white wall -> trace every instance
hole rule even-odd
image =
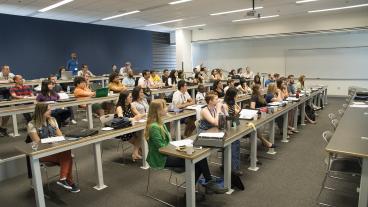
[[[368,10],[366,6],[365,8],[356,10],[357,9],[328,13],[312,14],[304,16],[291,18],[289,17],[280,17],[273,19],[246,22],[230,23],[225,26],[217,27],[204,27],[203,30],[192,30],[192,42],[224,39],[244,37],[248,37],[266,35],[299,32],[312,31],[327,30],[360,27],[368,27]]]
[[[290,37],[285,37],[261,39],[242,39],[221,41],[206,43],[192,43],[193,65],[197,65],[203,63],[210,68],[218,67],[228,69],[243,67],[247,65],[251,67],[254,72],[262,72],[277,73],[285,75],[285,52],[289,49],[325,48],[340,47],[368,46],[368,31],[355,32],[332,34],[326,34]],[[329,94],[334,95],[346,95],[348,86],[353,85],[357,86],[368,87],[368,81],[326,81],[322,80],[317,83],[329,84]],[[332,79],[334,68],[331,68]],[[355,63],[351,63],[352,68]],[[366,78],[368,74],[363,74]],[[367,72],[368,73],[368,65]]]

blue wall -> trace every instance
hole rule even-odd
[[[59,66],[65,66],[71,51],[77,51],[79,59],[79,64],[85,63],[88,64],[91,71],[96,74],[110,73],[112,64],[117,64],[119,69],[123,65],[125,61],[130,61],[136,70],[150,69],[152,64],[152,32],[140,30],[96,25],[42,19],[9,15],[0,14],[0,65],[6,64],[10,65],[12,72],[16,74],[21,74],[27,79],[44,77],[52,73],[56,73]]]

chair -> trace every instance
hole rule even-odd
[[[333,113],[330,113],[328,116],[331,122],[333,119],[335,119],[339,118]]]
[[[169,182],[171,184],[176,186],[176,200],[178,204],[178,189],[181,188],[186,188],[182,186],[186,183],[184,182],[178,185],[178,179],[177,177],[175,178],[176,182],[174,183],[171,182],[171,179],[173,175],[173,172],[179,173],[180,174],[184,172],[185,172],[185,170],[181,168],[171,168],[157,169],[149,168],[148,171],[148,176],[146,189],[145,196],[146,196],[159,202],[166,205],[171,207],[175,207],[174,205],[162,200],[162,199],[159,198],[150,193],[150,184],[152,171],[170,171]]]
[[[333,153],[329,153],[328,157],[327,166],[327,170],[321,186],[321,188],[317,198],[317,203],[318,205],[329,206],[333,206],[333,205],[321,202],[319,202],[320,197],[323,190],[325,189],[333,191],[337,191],[337,189],[327,186],[326,183],[328,177],[337,180],[351,182],[351,179],[348,179],[336,176],[337,175],[344,175],[351,176],[351,178],[355,178],[360,176],[361,172],[361,160],[357,158],[351,157],[336,157]],[[330,131],[326,131],[322,133],[322,137],[326,144],[327,145],[334,134]]]
[[[330,121],[332,122],[331,123],[334,129],[335,131],[339,123],[338,119],[334,119]]]
[[[48,170],[49,168],[59,166],[57,163],[52,162],[48,162],[40,161],[40,164],[41,172],[44,172],[45,176],[43,177],[44,179],[43,183],[45,183],[47,187],[47,191],[50,192],[51,192],[50,184],[50,180],[54,178],[58,177],[58,175],[55,175],[51,177],[49,177]],[[77,163],[74,154],[71,154],[74,166],[74,169],[76,177],[76,184],[79,184],[79,176]],[[30,179],[32,178],[32,174],[30,164],[30,160],[29,156],[26,156],[27,165],[28,173],[28,178]],[[32,187],[33,189],[33,186]]]
[[[112,121],[115,115],[113,114],[108,114],[100,117],[101,124],[101,128],[105,127],[105,124]],[[127,149],[128,149],[130,148],[124,149],[124,141],[120,140],[122,139],[116,139],[119,140],[117,147],[117,152],[118,152],[120,148],[120,144],[121,144],[122,154],[122,158],[124,154]]]

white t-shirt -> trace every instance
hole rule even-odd
[[[196,99],[197,103],[204,103],[205,101],[205,99],[206,93],[204,93],[198,92],[196,95]]]
[[[180,105],[187,102],[188,99],[191,99],[191,97],[188,92],[182,93],[182,92],[178,90],[179,91],[174,92],[172,100],[173,105],[177,108],[177,105]]]
[[[138,86],[140,86],[145,88],[149,88],[153,85],[149,79],[147,81],[144,77],[140,77],[138,81]]]
[[[7,78],[6,79],[1,71],[0,74],[0,80],[6,80],[13,81],[13,79],[15,75],[13,73],[9,73]]]

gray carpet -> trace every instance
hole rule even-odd
[[[324,176],[325,168],[324,159],[326,155],[324,150],[325,144],[320,136],[323,131],[331,128],[327,118],[328,113],[337,111],[345,100],[330,97],[328,107],[319,112],[318,125],[305,125],[299,134],[291,136],[289,143],[280,143],[281,136],[276,137],[277,155],[266,155],[264,149],[260,149],[260,155],[259,160],[262,164],[257,172],[247,170],[249,163],[247,156],[242,155],[242,169],[245,174],[242,178],[246,189],[242,191],[236,191],[231,195],[207,195],[205,202],[197,203],[197,206],[206,207],[236,206],[259,207],[271,206],[276,207],[303,207],[316,206],[316,199]],[[127,164],[122,163],[121,150],[117,152],[117,141],[113,140],[103,143],[104,176],[105,182],[109,187],[101,191],[97,191],[92,188],[95,182],[92,148],[88,147],[74,151],[77,157],[81,192],[77,194],[73,194],[60,189],[55,183],[51,184],[51,199],[46,199],[47,206],[51,207],[62,206],[96,207],[125,206],[165,206],[145,196],[147,177],[147,171],[140,169],[141,162],[133,163],[128,159]],[[0,183],[0,198],[1,206],[35,206],[34,195],[31,189],[29,180],[23,175]],[[152,174],[152,187],[151,191],[165,200],[175,204],[178,198],[178,206],[185,206],[183,189],[178,189],[174,186],[169,184],[168,179],[170,175],[168,171],[157,171]],[[350,198],[352,193],[346,194],[324,191],[320,200],[336,203],[340,206],[357,206],[357,197]],[[212,173],[216,175],[222,175],[219,167],[211,164]],[[343,186],[337,183],[337,187],[343,187],[353,192],[354,188],[350,186]],[[215,154],[211,157],[211,161],[219,161]],[[50,170],[50,174],[57,174],[57,168]],[[183,175],[174,175],[181,181],[183,180]],[[129,159],[129,150],[123,156]],[[332,185],[336,185],[335,181],[329,181]],[[125,144],[126,148],[130,144]]]

